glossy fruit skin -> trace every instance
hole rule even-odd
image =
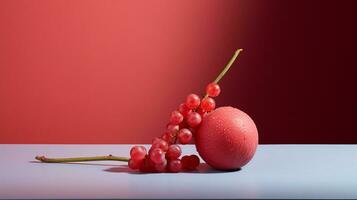
[[[187,106],[185,103],[181,103],[178,108],[178,111],[184,116],[182,117],[186,117],[191,111],[192,110],[188,107]]]
[[[220,94],[221,90],[219,85],[216,83],[212,83],[208,84],[206,88],[206,92],[208,95],[208,96],[212,97],[216,97]]]
[[[140,166],[143,161],[141,160],[142,161],[137,161],[130,159],[129,158],[128,165],[130,169],[135,169],[133,170],[138,169],[139,169]]]
[[[195,112],[192,112],[188,114],[187,119],[187,124],[191,127],[195,127],[199,125],[201,123],[202,119],[201,115],[199,113]]]
[[[161,139],[162,139],[168,143],[169,146],[172,142],[172,137],[171,133],[167,132],[163,133],[165,134],[162,134]]]
[[[181,158],[182,169],[185,171],[190,171],[194,170],[199,166],[200,162],[199,158],[197,157],[199,156],[193,155],[189,155],[191,156],[186,155]]]
[[[166,156],[167,158],[172,160],[177,159],[179,158],[182,152],[182,151],[179,145],[175,144],[171,145],[170,145],[166,154]]]
[[[163,160],[165,161],[159,164],[156,164],[155,167],[156,172],[161,172],[159,173],[164,172],[165,172],[167,167],[167,160]]]
[[[236,170],[247,164],[251,160],[255,153],[258,143],[258,132],[253,120],[245,113],[238,109],[231,107],[220,107],[210,113],[205,117],[195,135],[196,148],[202,159],[208,164],[214,168],[220,170]]]
[[[134,146],[130,151],[131,160],[132,159],[136,161],[139,161],[145,158],[145,157],[147,153],[146,148],[143,146]]]
[[[149,155],[150,156],[150,160],[154,163],[156,164],[160,164],[164,162],[165,160],[165,155],[163,151],[161,151],[163,150],[159,148],[156,148],[152,149],[152,150]]]
[[[168,167],[169,172],[177,173],[178,172],[182,169],[182,165],[180,160],[178,159],[174,159],[176,160],[170,160],[168,166]]]
[[[139,170],[141,172],[148,173],[152,173],[156,171],[155,168],[155,164],[150,160],[152,159],[146,158],[145,158],[140,165]]]
[[[181,144],[187,144],[191,141],[192,137],[192,133],[189,129],[185,128],[181,129],[180,130],[178,133],[178,139]]]
[[[189,94],[186,98],[186,103],[185,101],[186,106],[190,109],[196,109],[200,104],[200,97],[198,95],[194,94]]]
[[[205,111],[209,112],[215,109],[216,105],[214,99],[210,97],[204,97],[206,98],[202,99],[201,103],[201,107],[203,111]]]
[[[159,148],[165,152],[167,151],[168,147],[168,143],[164,140],[157,137],[153,139],[152,144],[152,148],[151,146],[152,150],[154,148]]]
[[[173,135],[175,135],[179,130],[179,126],[177,125],[170,124],[168,125],[167,126],[167,132],[168,132]]]
[[[184,118],[182,114],[178,111],[174,111],[171,113],[170,120],[170,124],[176,125],[180,124],[183,120]]]
[[[198,167],[200,163],[199,157],[196,155],[190,155],[190,162],[192,166],[194,169]]]

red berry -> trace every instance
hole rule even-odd
[[[128,164],[128,165],[130,169],[135,169],[133,170],[138,169],[139,169],[140,166],[143,161],[144,160],[136,161],[135,161],[131,159],[129,159]]]
[[[187,124],[187,120],[184,120],[180,125],[179,127],[180,129],[184,128],[188,128],[191,127]]]
[[[180,146],[176,144],[172,144],[174,145],[170,145],[168,150],[166,154],[166,157],[171,160],[172,160],[176,159],[180,157],[182,151],[181,150]]]
[[[150,156],[150,160],[154,163],[156,164],[160,164],[164,162],[165,158],[165,155],[163,151],[161,151],[163,150],[159,148],[156,148],[152,149],[152,150],[149,155]]]
[[[183,121],[184,118],[182,114],[178,111],[173,111],[171,114],[170,119],[170,123],[174,125],[178,125],[179,124]]]
[[[172,135],[176,135],[176,134],[179,130],[179,126],[178,125],[174,125],[170,124],[167,126],[167,132],[168,132]]]
[[[156,164],[155,167],[156,171],[159,172],[165,172],[167,167],[167,160],[164,160],[164,162],[159,164]]]
[[[130,151],[130,156],[132,160],[139,161],[144,159],[147,153],[146,148],[143,146],[134,146]]]
[[[191,127],[195,127],[199,125],[201,123],[202,119],[200,114],[196,112],[194,112],[190,113],[187,117],[187,124]]]
[[[181,158],[182,169],[185,170],[191,170],[190,160],[190,156],[186,155]]]
[[[211,83],[209,84],[208,84],[206,88],[206,94],[207,92],[208,96],[213,97],[215,97],[219,95],[221,91],[221,90],[218,84],[216,83]]]
[[[182,144],[186,144],[189,143],[192,138],[192,132],[188,129],[184,128],[180,130],[178,134],[178,138],[180,143]]]
[[[182,164],[181,166],[181,161],[178,159],[174,160],[170,160],[168,166],[169,171],[172,172],[179,172],[181,170]]]
[[[201,105],[196,111],[198,113],[202,116],[205,112],[206,114],[206,112],[207,111],[203,110],[202,106],[202,102]]]
[[[157,148],[159,148],[165,152],[167,151],[168,147],[168,143],[164,140],[156,137],[156,138],[153,139],[152,143],[152,147],[151,147],[152,149]]]
[[[188,128],[194,136],[195,132],[196,134],[196,128],[191,127],[189,128]]]
[[[181,157],[182,169],[189,171],[196,169],[199,165],[200,162],[198,156],[194,155],[186,156],[188,155]]]
[[[195,169],[199,166],[200,162],[200,160],[198,156],[196,155],[191,155],[190,158],[190,162],[192,167]]]
[[[157,137],[156,137],[152,139],[152,144],[159,142],[161,139]]]
[[[191,94],[187,96],[186,101],[186,106],[190,109],[196,109],[200,104],[200,97],[198,95],[194,94]]]
[[[178,110],[183,116],[184,117],[185,117],[191,112],[193,111],[188,107],[187,106],[185,103],[181,103],[178,108]]]
[[[172,142],[173,136],[168,132],[164,132],[166,133],[162,134],[161,139],[163,139],[165,141],[169,144],[173,143]]]
[[[151,172],[155,172],[155,169],[154,164],[150,159],[146,158],[145,158],[140,165],[139,170],[142,172],[146,172],[144,173]]]
[[[215,109],[216,104],[215,103],[214,99],[210,97],[206,97],[202,100],[201,104],[201,108],[205,111],[209,112]]]

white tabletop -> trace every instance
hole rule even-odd
[[[107,155],[108,154],[127,156],[132,145],[0,145],[0,198],[58,198],[208,198],[357,198],[357,145],[260,145],[253,160],[240,171],[230,172],[215,171],[202,163],[198,171],[191,173],[181,173],[141,174],[127,168],[126,163],[120,162],[107,161],[84,163],[63,164],[57,163],[39,163],[34,161],[34,155],[44,155],[52,157]],[[194,146],[186,145],[183,153],[191,153],[195,151]]]

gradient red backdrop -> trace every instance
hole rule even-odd
[[[121,1],[97,0],[79,1],[1,0],[0,8],[0,143],[149,143],[153,137],[162,133],[170,113],[191,92],[202,94],[206,84],[213,80],[238,47],[245,49],[231,70],[221,82],[222,94],[217,100],[218,105],[232,105],[248,113],[256,122],[260,135],[260,143],[357,143],[356,112],[355,50],[357,38],[354,1],[294,1],[276,0],[266,1],[252,0],[248,1],[222,0]]]

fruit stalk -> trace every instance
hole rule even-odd
[[[238,56],[241,51],[243,51],[243,49],[237,49],[234,54],[225,67],[216,78],[212,83],[218,84],[218,83],[224,76],[228,71]],[[208,97],[208,94],[206,94],[205,93],[204,98]]]
[[[230,68],[238,56],[241,51],[243,51],[243,49],[240,49],[236,50],[236,51],[233,56],[222,71],[221,72],[213,82],[216,83],[218,83],[220,81]]]
[[[48,158],[44,156],[36,156],[35,159],[42,162],[47,163],[55,163],[74,162],[94,161],[119,161],[128,162],[130,158],[124,157],[120,157],[109,155],[107,156],[103,156],[85,157],[81,157],[61,158]],[[240,49],[236,50],[233,56],[222,71],[220,73],[213,82],[214,83],[218,83],[224,76],[228,71],[238,56],[241,51],[243,51],[243,49]],[[206,93],[205,97],[209,96]]]
[[[70,162],[74,162],[93,161],[121,161],[128,162],[130,158],[126,157],[121,157],[110,155],[107,156],[102,156],[84,157],[80,157],[62,158],[48,158],[44,156],[36,156],[35,159],[45,163],[58,163]]]

